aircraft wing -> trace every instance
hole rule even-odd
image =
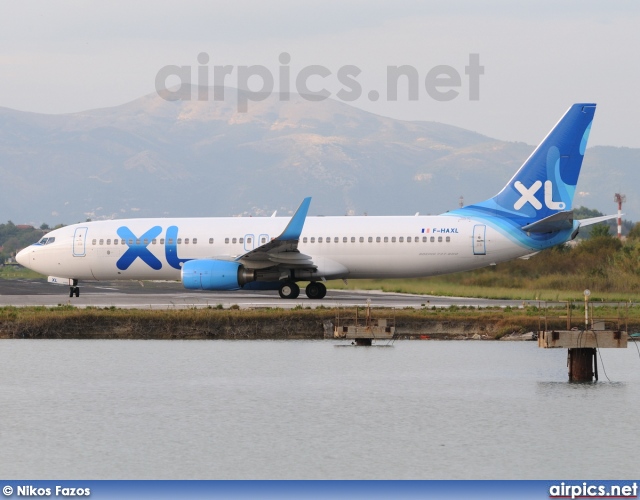
[[[281,264],[289,268],[310,268],[315,267],[310,256],[300,253],[297,247],[311,201],[311,197],[307,197],[303,201],[293,216],[284,230],[279,236],[264,244],[234,259],[249,268],[262,268],[269,267]]]

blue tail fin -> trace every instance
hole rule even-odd
[[[457,210],[453,213],[466,216],[487,217],[498,217],[510,220],[512,224],[522,227],[571,208],[586,146],[596,106],[595,104],[579,103],[570,108],[502,190],[495,196],[486,201]]]

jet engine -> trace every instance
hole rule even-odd
[[[255,271],[247,270],[242,264],[232,261],[226,261],[211,259],[198,259],[185,262],[182,267],[181,274],[181,279],[183,284],[186,289],[196,289],[222,291],[227,290],[237,290],[247,283],[255,281]]]

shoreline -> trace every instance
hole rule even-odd
[[[121,339],[264,340],[310,340],[333,339],[333,329],[339,315],[341,325],[355,319],[355,309],[320,308],[314,309],[231,309],[207,308],[172,310],[153,310],[106,308],[76,308],[69,305],[50,308],[38,307],[0,307],[0,339]],[[372,309],[372,318],[393,316],[397,339],[424,339],[461,340],[471,338],[487,340],[496,340],[514,333],[538,332],[540,313],[529,309],[509,310],[455,308],[435,310],[426,308],[415,310],[380,309]],[[565,320],[549,323],[550,328],[562,328]],[[364,309],[359,309],[359,318],[363,319]],[[637,326],[630,324],[629,330]]]

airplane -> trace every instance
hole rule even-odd
[[[571,207],[596,107],[589,102],[572,105],[501,191],[488,200],[434,216],[369,216],[307,217],[311,199],[305,197],[293,217],[151,218],[97,221],[76,224],[53,230],[36,243],[20,251],[16,257],[18,263],[48,277],[48,282],[69,285],[69,295],[79,297],[79,281],[144,280],[181,280],[186,289],[217,291],[247,289],[278,290],[282,299],[296,299],[300,292],[299,281],[309,281],[304,291],[309,299],[321,299],[326,295],[326,280],[368,278],[406,278],[430,276],[474,269],[529,255],[576,238],[581,227],[614,218],[617,214],[575,221]]]

